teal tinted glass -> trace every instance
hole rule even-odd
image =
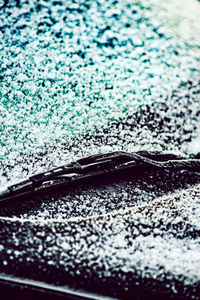
[[[155,1],[84,1],[80,3],[74,3],[70,1],[59,1],[52,7],[51,2],[45,1],[41,4],[34,1],[24,2],[22,6],[14,8],[15,3],[10,2],[5,9],[0,9],[1,33],[0,51],[1,59],[0,83],[1,113],[1,158],[26,153],[40,149],[51,144],[58,145],[81,133],[95,130],[115,121],[119,121],[132,115],[142,104],[165,101],[172,90],[197,70],[198,48],[197,32],[198,28],[197,16],[194,3],[190,1],[190,12],[185,9],[180,13],[179,2]],[[187,17],[186,30],[180,21]]]

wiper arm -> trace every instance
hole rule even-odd
[[[200,172],[200,159],[184,159],[173,154],[165,154],[157,152],[151,152],[141,151],[133,153],[130,153],[122,151],[110,152],[112,153],[94,155],[80,159],[75,162],[55,168],[45,172],[31,176],[26,180],[14,185],[9,186],[8,188],[0,193],[0,203],[4,203],[10,200],[19,199],[33,195],[42,192],[46,192],[50,190],[56,190],[79,183],[82,183],[86,181],[98,177],[96,176],[108,175],[123,172],[131,174],[135,171],[136,172],[142,170],[164,170],[168,169],[177,170],[188,170],[194,172]]]

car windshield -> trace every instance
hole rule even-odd
[[[128,0],[46,1],[9,0],[0,2],[0,154],[0,191],[36,175],[87,157],[121,151],[128,153],[147,155],[159,154],[166,161],[162,155],[185,160],[199,159],[200,145],[200,66],[199,62],[200,52],[200,3],[196,0],[156,0]],[[145,297],[152,294],[151,299],[161,295],[167,299],[171,297],[196,297],[200,294],[199,283],[199,216],[200,174],[198,170],[154,169],[135,171],[127,176],[110,175],[105,178],[90,180],[85,184],[40,195],[29,195],[28,199],[15,201],[0,208],[0,262],[1,268],[0,281],[12,277],[47,284],[66,291],[67,288],[117,298]]]

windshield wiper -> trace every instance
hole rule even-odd
[[[78,160],[69,164],[58,167],[42,173],[31,176],[26,180],[10,186],[5,190],[0,193],[0,204],[9,201],[9,200],[20,199],[40,193],[55,190],[60,190],[63,188],[77,184],[81,184],[89,180],[91,182],[95,177],[121,173],[128,174],[135,174],[142,170],[187,170],[193,172],[200,172],[200,158],[185,159],[173,154],[167,154],[156,152],[138,151],[140,152],[130,153],[122,151],[110,152],[112,153],[94,155],[84,158]]]

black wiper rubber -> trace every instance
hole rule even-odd
[[[0,274],[0,289],[3,293],[5,295],[9,295],[9,299],[15,299],[17,294],[18,299],[27,299],[31,300],[36,299],[67,300],[92,300],[94,299],[99,300],[103,300],[105,297],[97,294],[92,294],[82,291],[73,290],[66,287],[61,287],[50,284],[28,279],[20,278],[12,276],[3,275],[2,277]],[[115,299],[106,297],[107,299],[113,300]]]
[[[193,172],[200,172],[200,158],[185,159],[182,157],[172,154],[168,154],[156,152],[138,151],[140,152],[130,153],[122,151],[110,152],[112,153],[92,155],[88,157],[80,159],[75,162],[52,169],[48,171],[31,176],[26,180],[14,185],[10,186],[5,190],[0,193],[0,204],[6,203],[7,201],[26,198],[34,194],[43,193],[54,190],[58,190],[78,184],[81,184],[89,180],[91,181],[99,176],[104,176],[114,174],[133,174],[142,170],[186,170]]]

